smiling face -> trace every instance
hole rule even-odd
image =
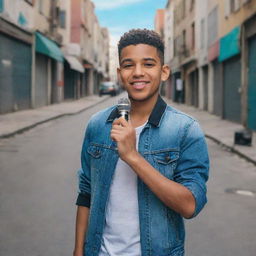
[[[161,81],[166,81],[169,76],[169,67],[161,64],[160,58],[156,48],[152,46],[145,44],[139,44],[135,45],[129,45],[122,49],[120,59],[120,68],[116,71],[118,71],[118,76],[127,92],[129,97],[131,101],[139,101],[143,102],[149,100],[156,100],[158,96],[159,88]]]

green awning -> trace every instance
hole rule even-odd
[[[58,61],[62,62],[64,61],[64,57],[60,49],[55,42],[49,39],[38,32],[36,32],[36,52],[46,55]]]
[[[225,36],[220,39],[220,50],[219,61],[222,62],[240,53],[240,27],[236,27],[229,33]]]

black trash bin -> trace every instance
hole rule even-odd
[[[234,144],[247,146],[251,146],[252,144],[252,131],[248,129],[244,129],[242,130],[236,131],[234,135]]]

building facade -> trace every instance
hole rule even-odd
[[[109,45],[109,38],[107,29],[101,28],[95,15],[93,3],[89,0],[15,0],[11,1],[5,0],[0,0],[0,113],[4,113],[31,108],[39,107],[60,102],[66,99],[77,99],[86,95],[97,93],[100,80],[108,78],[109,66]]]
[[[171,98],[176,100],[177,91],[176,80],[181,81],[183,85],[184,101],[186,104],[193,105],[228,120],[242,124],[246,127],[256,131],[256,63],[255,59],[256,49],[256,1],[254,0],[200,0],[190,1],[175,0],[167,2],[166,12],[169,13],[166,17],[166,24],[172,23],[172,14],[174,17],[173,28],[173,32],[165,24],[165,39],[167,51],[171,52],[174,48],[174,53],[169,62],[172,70],[172,79],[175,89]]]

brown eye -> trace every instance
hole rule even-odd
[[[132,67],[132,64],[127,64],[123,65],[123,68],[128,68]]]
[[[152,63],[145,63],[144,65],[147,67],[153,67],[155,65]]]

